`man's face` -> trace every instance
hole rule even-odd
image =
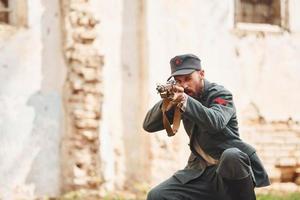
[[[198,71],[194,71],[193,73],[185,75],[179,75],[174,77],[178,85],[184,88],[184,92],[188,95],[193,97],[196,98],[200,96],[203,90],[204,84],[204,71],[202,70]]]

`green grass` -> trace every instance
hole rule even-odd
[[[282,195],[269,194],[265,195],[257,195],[257,200],[300,200],[300,193],[290,193],[292,194]]]

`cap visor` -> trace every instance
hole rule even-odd
[[[184,69],[176,71],[172,74],[171,75],[168,79],[168,80],[175,76],[181,75],[185,75],[190,74],[195,71],[197,70],[194,69]]]

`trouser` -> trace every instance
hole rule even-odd
[[[217,165],[214,165],[206,168],[202,175],[184,184],[183,184],[174,176],[171,177],[155,187],[148,192],[147,200],[226,200],[245,199],[235,195],[233,194],[239,194],[244,193],[250,197],[246,199],[255,199],[254,191],[254,187],[251,175],[250,161],[248,155],[235,148],[231,148],[224,151]]]

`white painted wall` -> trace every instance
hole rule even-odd
[[[114,188],[121,188],[126,185],[135,183],[141,181],[146,181],[147,174],[145,174],[145,170],[150,166],[146,164],[149,160],[149,154],[145,153],[150,145],[142,145],[151,139],[145,133],[141,134],[142,130],[142,120],[141,116],[144,104],[146,103],[141,101],[142,98],[140,90],[144,80],[141,80],[140,76],[143,66],[139,66],[143,62],[141,56],[142,47],[140,43],[140,9],[141,1],[124,0],[109,2],[103,0],[99,1],[93,1],[93,6],[100,21],[98,28],[98,32],[99,38],[95,44],[105,59],[103,71],[104,85],[104,92],[103,115],[100,132],[102,164],[106,183],[106,188],[110,190]]]
[[[94,0],[92,3],[97,18],[100,19],[100,23],[97,28],[99,38],[95,42],[97,48],[104,57],[103,77],[104,95],[103,109],[100,133],[101,141],[100,147],[102,162],[103,173],[106,183],[106,188],[110,190],[114,189],[115,187],[122,187],[124,180],[125,167],[124,164],[124,146],[122,139],[123,127],[121,110],[122,110],[122,84],[122,69],[121,60],[122,48],[121,50],[122,42],[122,35],[123,23],[122,25],[123,4],[122,0],[111,1],[109,4],[104,0]]]
[[[11,192],[15,193],[22,188],[29,193],[33,192],[39,195],[57,195],[59,191],[59,147],[62,119],[62,112],[61,95],[63,81],[65,74],[65,66],[62,57],[60,24],[59,1],[28,1],[28,27],[13,28],[9,33],[1,27],[4,36],[0,41],[0,103],[1,107],[0,122],[0,186],[0,192],[6,199],[10,199]]]

